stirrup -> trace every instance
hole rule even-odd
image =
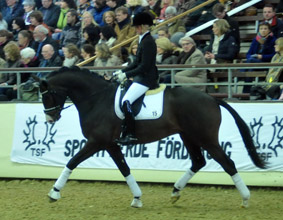
[[[123,145],[127,145],[136,143],[137,139],[138,140],[134,135],[130,134],[129,134],[125,136],[115,140],[116,143]]]

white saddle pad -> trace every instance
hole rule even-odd
[[[164,90],[155,94],[146,95],[144,98],[143,104],[141,109],[137,116],[136,115],[135,120],[143,120],[156,119],[160,118],[163,112],[163,102]],[[115,99],[114,107],[116,115],[121,119],[124,119],[124,115],[119,106],[120,97],[121,93],[121,87],[119,86],[116,92]]]

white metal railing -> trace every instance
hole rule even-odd
[[[232,98],[233,93],[237,93],[237,87],[245,85],[271,85],[271,83],[261,82],[260,83],[257,76],[254,81],[249,83],[245,82],[239,82],[237,77],[232,77],[233,71],[237,71],[241,69],[266,69],[266,72],[270,68],[283,68],[283,63],[276,64],[268,63],[258,63],[256,64],[222,64],[190,65],[159,65],[158,68],[160,70],[171,70],[171,82],[173,83],[167,84],[172,87],[172,88],[176,86],[212,86],[216,85],[221,86],[227,86],[228,90],[227,95],[228,93],[228,98]],[[174,83],[174,76],[177,71],[191,69],[211,69],[211,68],[219,70],[227,70],[227,82],[218,82],[196,83]],[[21,83],[21,79],[20,75],[27,72],[30,73],[45,72],[49,72],[60,69],[57,67],[52,68],[10,68],[0,69],[0,74],[9,73],[17,73],[17,87],[18,89]],[[82,67],[88,69],[92,71],[115,71],[124,67],[121,66],[117,66],[115,67]],[[282,85],[282,81],[278,83],[272,83],[272,85]],[[11,88],[14,86],[4,86],[1,88]],[[19,89],[18,91],[18,98],[20,98]]]

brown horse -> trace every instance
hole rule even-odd
[[[234,163],[224,152],[220,146],[218,140],[218,136],[221,119],[220,105],[228,110],[234,118],[242,137],[248,152],[253,162],[257,167],[265,168],[265,162],[259,157],[257,153],[247,125],[232,107],[223,101],[217,100],[210,96],[195,89],[182,87],[166,88],[164,95],[164,113],[159,119],[153,120],[140,120],[136,122],[136,135],[138,139],[137,143],[146,143],[156,141],[173,134],[178,133],[184,143],[192,161],[192,167],[176,182],[171,197],[173,203],[180,198],[180,192],[195,173],[199,171],[206,164],[205,159],[202,153],[202,149],[206,150],[223,168],[231,177],[240,193],[242,197],[244,207],[248,206],[248,202],[250,195],[249,191],[237,172]],[[59,120],[61,111],[63,110],[65,101],[69,97],[76,107],[79,113],[80,123],[83,134],[87,140],[85,145],[68,163],[57,180],[54,186],[49,193],[49,197],[56,202],[60,197],[60,191],[64,186],[73,169],[74,169],[82,162],[100,150],[107,150],[122,174],[125,178],[133,194],[134,198],[131,206],[136,207],[142,207],[141,196],[141,190],[132,175],[119,146],[113,141],[120,136],[122,121],[115,115],[114,108],[114,99],[118,84],[107,81],[97,75],[85,69],[81,69],[75,67],[71,69],[67,68],[63,68],[56,72],[52,72],[46,80],[40,82],[40,89],[47,119],[51,124]]]

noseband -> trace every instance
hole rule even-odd
[[[55,102],[55,106],[50,108],[44,109],[44,113],[48,115],[50,115],[51,112],[54,112],[54,116],[53,116],[55,121],[59,120],[61,116],[60,115],[61,111],[65,108],[62,108],[58,103],[58,106],[55,98],[54,95],[58,93],[54,90],[48,90],[47,88],[47,90],[41,93],[42,97],[49,94],[51,97],[53,101],[54,104]]]

